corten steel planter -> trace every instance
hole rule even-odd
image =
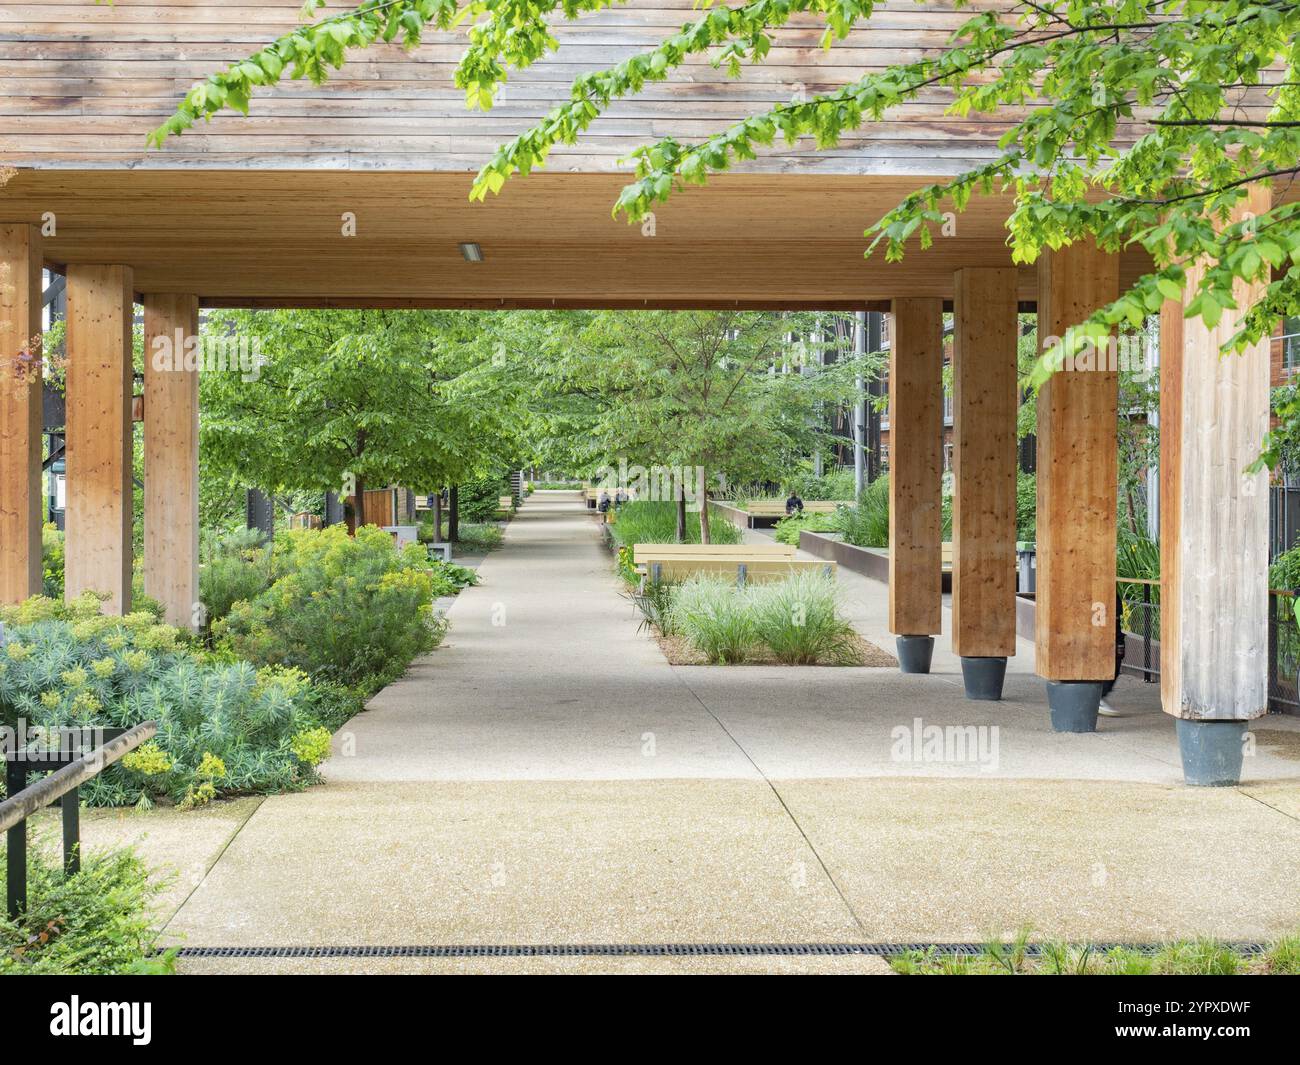
[[[1100,701],[1102,697],[1103,682],[1081,681],[1046,681],[1052,730],[1059,732],[1088,733],[1096,731]]]
[[[1243,740],[1251,722],[1239,721],[1188,720],[1179,718],[1176,727],[1186,784],[1194,786],[1233,786],[1239,783],[1243,759]]]
[[[930,672],[934,645],[934,637],[926,635],[904,635],[896,637],[897,655],[901,672],[907,674],[926,674]]]
[[[837,562],[841,567],[886,584],[889,580],[889,554],[887,550],[876,548],[864,548],[849,544],[830,534],[801,530],[799,548],[821,558]],[[945,593],[951,592],[952,575],[950,570],[944,570],[941,577],[941,590]]]
[[[1007,658],[990,656],[961,656],[961,664],[966,698],[978,701],[996,701],[1001,700],[1007,665]]]

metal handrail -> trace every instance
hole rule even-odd
[[[131,751],[157,734],[157,722],[147,721],[136,725],[98,747],[59,768],[33,785],[22,787],[0,803],[0,831],[7,831],[7,913],[14,920],[27,908],[27,819],[56,800],[60,803],[63,817],[63,855],[65,872],[71,876],[80,870],[79,787]],[[26,774],[39,766],[38,762],[26,759],[27,749],[7,757],[7,780],[11,789],[16,781],[25,781]]]

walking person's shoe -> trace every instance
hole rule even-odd
[[[1122,712],[1111,705],[1105,697],[1100,702],[1098,710],[1098,715],[1102,717],[1116,718],[1124,716]]]

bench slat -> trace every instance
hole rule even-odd
[[[653,578],[656,573],[661,580],[679,581],[696,574],[708,574],[739,580],[741,566],[745,567],[745,579],[748,584],[780,580],[802,571],[822,572],[834,578],[837,571],[837,563],[823,560],[767,559],[754,560],[709,558],[680,558],[653,559],[645,565],[646,576]]]
[[[692,557],[703,558],[794,558],[796,548],[792,545],[778,544],[746,545],[653,544],[634,544],[633,549],[633,559],[635,563],[640,563],[651,557],[660,558]]]

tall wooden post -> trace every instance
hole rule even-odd
[[[1052,375],[1038,396],[1036,668],[1047,681],[1053,727],[1060,731],[1095,731],[1101,685],[1115,674],[1118,369],[1114,351],[1089,348]],[[1118,260],[1087,241],[1043,252],[1038,267],[1038,324],[1040,349],[1045,350],[1069,328],[1118,297]]]
[[[133,439],[131,418],[132,368],[133,274],[129,267],[110,265],[73,265],[68,268],[67,479],[65,594],[69,600],[86,591],[109,593],[106,612],[123,613],[130,609],[132,554],[133,481],[132,476]]]
[[[953,590],[953,651],[961,656],[968,698],[1000,699],[1007,657],[1016,654],[1015,594],[1017,362],[1018,327],[1017,273],[1014,268],[967,268],[955,272],[953,360],[954,405]]]
[[[1262,296],[1264,285],[1238,282],[1233,293],[1238,310],[1226,309],[1216,328],[1208,328],[1200,318],[1184,319],[1184,302],[1167,302],[1161,316],[1161,689],[1163,710],[1177,718],[1186,780],[1194,784],[1232,784],[1239,781],[1245,723],[1267,712],[1269,508],[1267,471],[1246,472],[1258,455],[1270,422],[1270,366],[1268,337],[1239,354],[1221,354],[1220,349],[1237,331],[1244,313]],[[1232,221],[1265,213],[1271,205],[1268,190],[1253,186]],[[1202,263],[1188,264],[1184,301],[1191,300],[1205,271]]]
[[[193,627],[200,623],[198,573],[198,374],[197,370],[198,300],[194,295],[146,294],[144,298],[144,592],[164,606],[167,623],[180,627]]]
[[[942,370],[943,338],[942,301],[934,298],[906,298],[892,301],[889,402],[891,445],[889,547],[889,602],[890,630],[898,636],[900,666],[904,672],[928,672],[933,645],[932,635],[941,631],[941,584]]]
[[[40,233],[36,226],[22,223],[0,225],[0,472],[0,603],[15,603],[42,591],[41,527],[42,381],[41,365],[42,307],[42,259]]]

